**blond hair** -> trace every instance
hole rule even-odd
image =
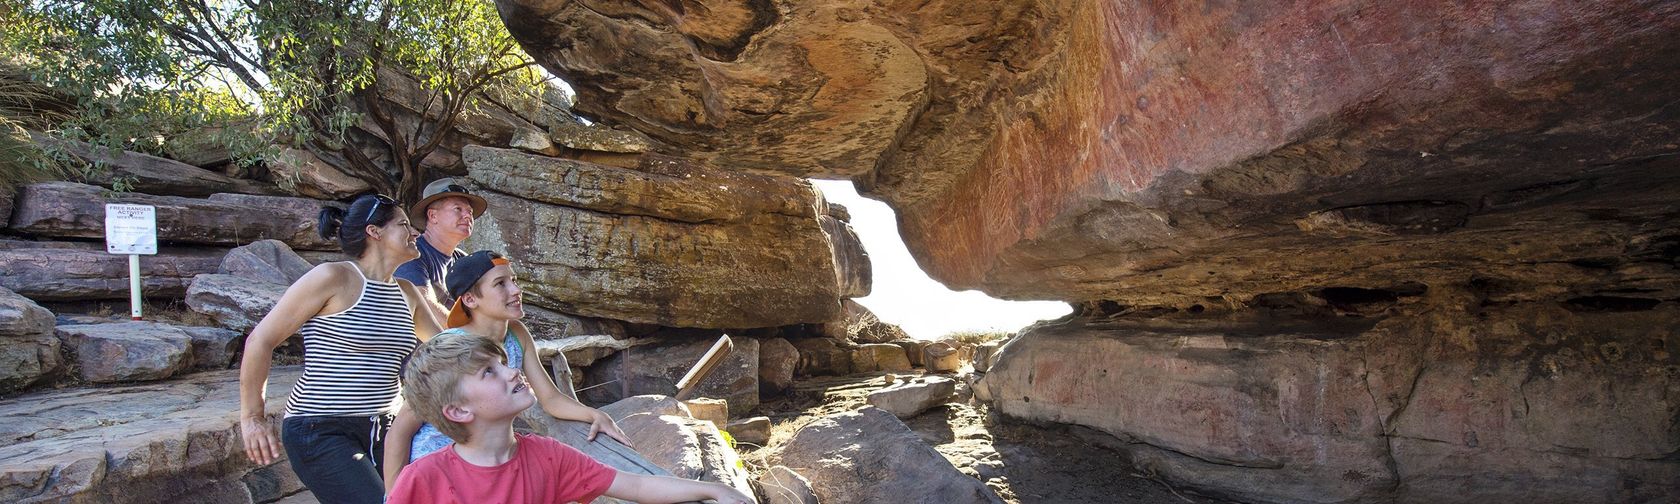
[[[436,336],[415,350],[402,372],[403,396],[408,405],[426,422],[430,423],[442,433],[459,443],[469,442],[470,434],[465,425],[446,419],[442,408],[459,402],[461,377],[475,374],[486,366],[507,360],[505,350],[496,342],[460,331],[447,331]]]

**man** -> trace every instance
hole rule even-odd
[[[416,242],[421,256],[398,267],[393,276],[407,280],[418,287],[429,290],[431,296],[440,304],[439,311],[446,311],[443,307],[451,306],[454,300],[445,286],[444,279],[449,266],[458,258],[466,255],[456,247],[472,234],[474,220],[483,214],[487,202],[450,178],[444,178],[428,184],[422,194],[422,199],[410,208],[410,220],[424,232]]]

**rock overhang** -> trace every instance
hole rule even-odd
[[[578,111],[646,132],[660,151],[754,171],[849,178],[899,211],[901,232],[924,269],[947,285],[1013,298],[1104,299],[1144,305],[1186,305],[1220,299],[1241,301],[1270,292],[1422,282],[1527,282],[1553,277],[1579,295],[1642,276],[1625,270],[1673,264],[1675,177],[1680,69],[1680,7],[1667,3],[1534,1],[1465,5],[1442,2],[1294,2],[1281,5],[1142,5],[1094,1],[1018,3],[925,2],[914,6],[859,2],[719,3],[698,9],[501,0],[504,20],[533,57],[579,89]],[[1552,267],[1607,258],[1613,266]]]

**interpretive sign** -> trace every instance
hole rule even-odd
[[[155,255],[157,251],[157,231],[155,207],[148,205],[122,204],[106,204],[105,228],[108,252],[114,254],[137,255]]]

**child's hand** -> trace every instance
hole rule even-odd
[[[719,504],[756,504],[756,500],[753,497],[746,495],[731,487],[719,484],[716,484],[716,492],[709,499],[715,501]]]
[[[629,447],[634,447],[628,438],[616,424],[611,417],[598,409],[590,408],[590,415],[591,419],[590,430],[588,437],[589,441],[594,441],[598,434],[605,434],[612,438]]]

